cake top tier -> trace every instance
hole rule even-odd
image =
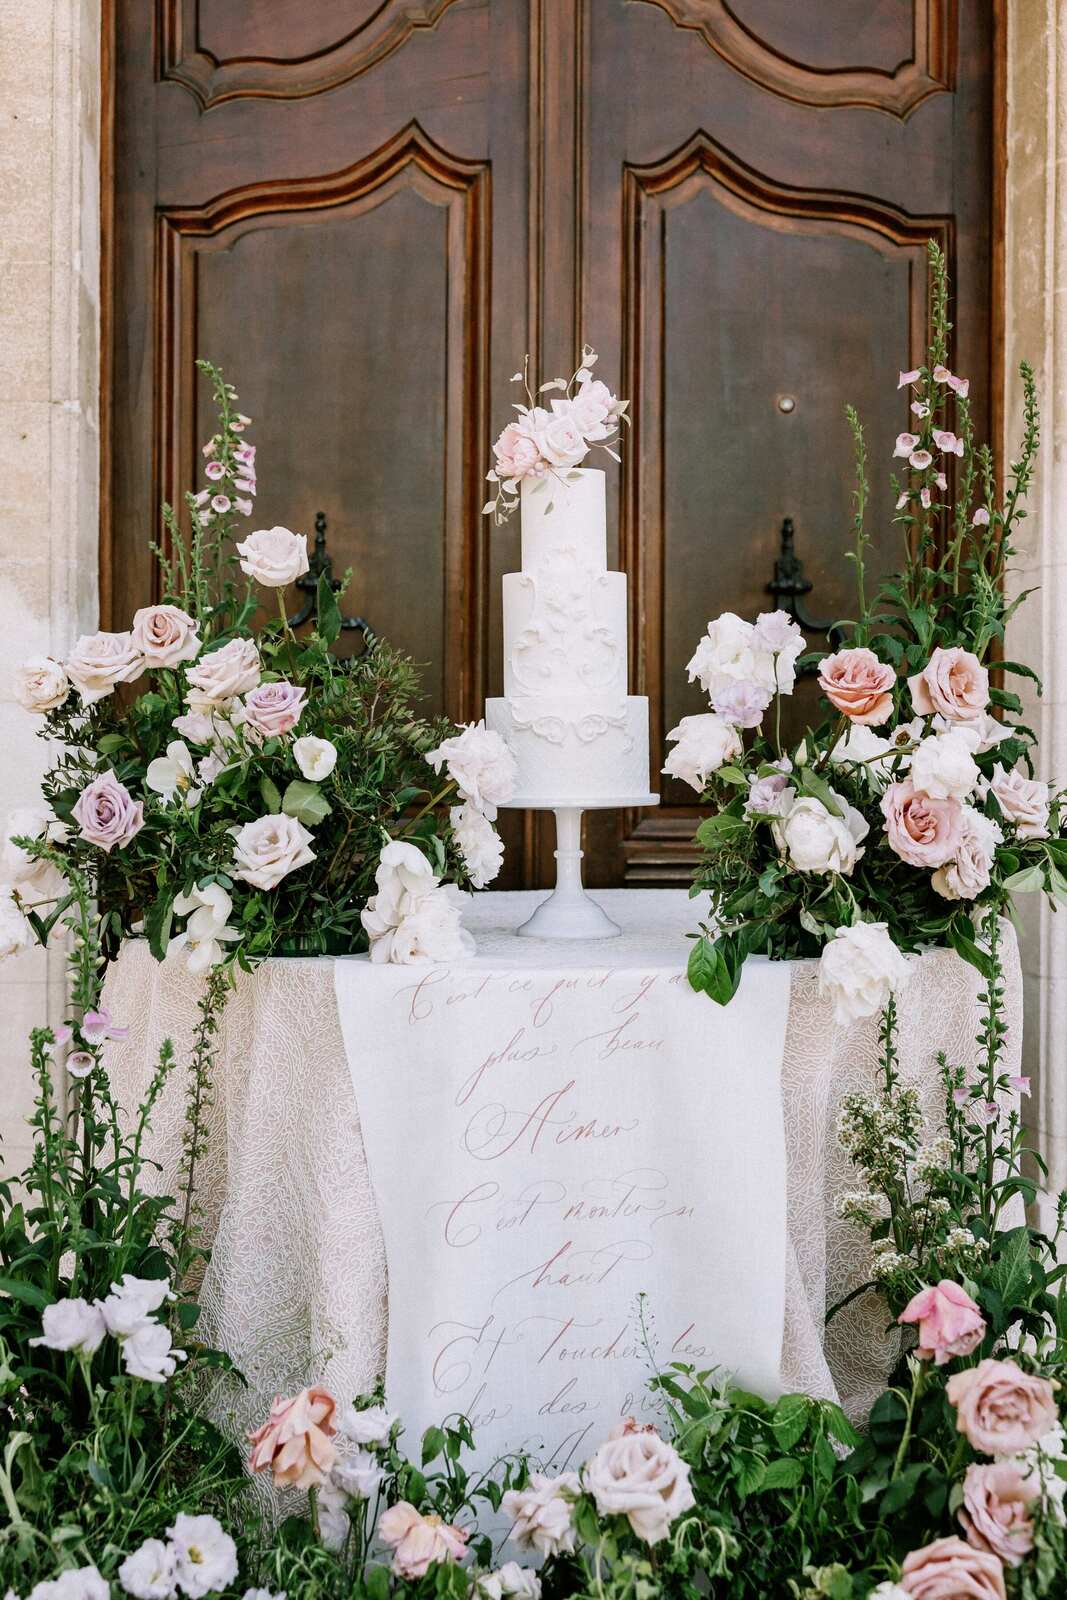
[[[580,565],[596,573],[607,569],[605,476],[602,470],[569,468],[541,477],[524,480],[521,485],[521,558],[523,572],[533,572],[550,564],[565,552],[576,558]]]

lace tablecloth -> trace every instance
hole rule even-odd
[[[253,975],[241,974],[223,1016],[208,1142],[196,1185],[210,1261],[202,1286],[203,1333],[228,1351],[248,1385],[227,1392],[223,1421],[240,1433],[264,1419],[273,1396],[319,1381],[345,1399],[371,1387],[384,1368],[388,1310],[385,1254],[337,1012],[331,959],[266,960]],[[856,1181],[834,1135],[838,1108],[846,1092],[874,1087],[879,1054],[875,1021],[835,1028],[829,1003],[818,997],[815,962],[794,962],[782,1083],[787,1162],[789,1243],[782,1376],[787,1387],[839,1398],[853,1414],[865,1410],[881,1387],[895,1350],[878,1297],[864,1294],[825,1328],[825,1309],[866,1279],[866,1236],[834,1214],[834,1197]],[[108,976],[104,1003],[130,1030],[127,1041],[110,1046],[108,1063],[117,1099],[128,1110],[141,1102],[164,1038],[173,1040],[179,1063],[164,1090],[147,1143],[149,1186],[173,1194],[181,1152],[189,1056],[199,987],[180,967],[156,964],[143,940],[127,944]],[[980,978],[951,951],[931,951],[917,959],[900,1007],[900,1073],[919,1087],[931,1130],[939,1123],[941,1101],[936,1052],[967,1065],[974,1060]],[[625,936],[597,946],[597,962],[663,965],[664,944],[676,939],[679,969],[688,955],[680,930],[695,925],[697,910],[681,891],[607,891],[598,896]],[[538,895],[478,895],[466,921],[495,965],[537,965],[535,948],[509,931],[529,913]],[[1002,945],[1005,968],[1008,1071],[1019,1071],[1023,996],[1017,947],[1008,927]],[[553,964],[583,961],[581,950],[553,945]]]

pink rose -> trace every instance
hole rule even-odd
[[[602,439],[608,435],[618,415],[618,401],[602,381],[592,379],[581,384],[573,399],[568,402],[554,402],[553,409],[566,407],[581,433],[588,439]]]
[[[617,1426],[582,1470],[583,1487],[593,1496],[600,1516],[625,1515],[636,1537],[652,1545],[667,1537],[671,1524],[696,1504],[689,1479],[689,1468],[673,1446],[651,1426],[641,1427],[632,1418]]]
[[[196,691],[197,699],[194,704],[192,692],[189,697],[194,709],[203,710],[216,706],[255,687],[260,682],[261,664],[258,651],[252,639],[235,638],[201,657],[196,667],[187,669],[186,677],[192,691]]]
[[[959,647],[945,649],[937,647],[923,671],[907,679],[915,711],[922,715],[939,713],[951,722],[969,722],[980,718],[989,702],[989,674],[974,654]]]
[[[113,772],[109,770],[93,780],[81,793],[71,813],[79,825],[82,838],[109,852],[116,846],[125,846],[144,825],[143,803],[135,800]]]
[[[1006,1461],[990,1464],[971,1464],[964,1479],[963,1504],[959,1517],[971,1545],[998,1557],[1008,1566],[1017,1567],[1033,1547],[1033,1526],[1027,1511],[1040,1492],[1038,1484],[1030,1482],[1014,1462]]]
[[[202,647],[195,620],[178,607],[166,603],[138,609],[134,616],[131,632],[132,643],[142,654],[147,667],[172,668],[183,662],[194,660]]]
[[[844,649],[826,658],[820,666],[819,682],[824,694],[837,709],[859,724],[879,725],[888,720],[893,708],[892,691],[897,677],[892,667],[881,662],[871,650],[861,647]]]
[[[400,1578],[420,1579],[433,1563],[462,1560],[466,1553],[467,1532],[445,1522],[437,1515],[424,1515],[408,1502],[402,1501],[386,1509],[378,1521],[378,1534],[382,1541],[394,1550],[392,1572]]]
[[[336,1431],[335,1421],[336,1400],[325,1388],[311,1386],[288,1400],[276,1395],[268,1421],[249,1435],[252,1448],[248,1464],[254,1473],[270,1468],[276,1486],[307,1488],[322,1484],[337,1459],[337,1451],[330,1438]]]
[[[977,1305],[963,1288],[950,1280],[944,1279],[938,1285],[926,1287],[914,1296],[897,1320],[902,1324],[917,1323],[919,1338],[917,1356],[924,1361],[932,1359],[938,1367],[955,1357],[970,1354],[983,1339],[986,1324]]]
[[[1048,838],[1049,802],[1049,784],[1025,777],[1018,770],[1006,771],[1001,763],[997,763],[993,770],[990,787],[1005,818],[1014,823],[1018,838],[1035,840]]]
[[[938,868],[954,858],[961,842],[963,826],[963,808],[956,798],[935,799],[916,791],[911,779],[888,786],[881,803],[886,822],[886,832],[891,848],[905,861],[918,867]]]
[[[246,714],[246,726],[265,737],[280,736],[291,730],[299,721],[306,693],[305,689],[283,680],[261,684],[244,695]]]
[[[956,1536],[938,1540],[907,1555],[903,1565],[900,1587],[915,1600],[1007,1600],[1002,1565],[996,1556],[973,1548]]]
[[[1053,1386],[1047,1379],[1024,1372],[1013,1360],[984,1359],[977,1367],[953,1374],[947,1384],[948,1399],[957,1409],[957,1427],[976,1451],[990,1455],[1012,1455],[1020,1453],[1036,1443],[1056,1426],[1058,1418]]]
[[[493,446],[496,462],[496,471],[500,479],[517,481],[532,475],[539,475],[543,470],[543,463],[536,443],[520,423],[511,423],[503,431]]]
[[[84,704],[90,705],[111,694],[117,683],[133,681],[143,673],[145,662],[130,632],[114,633],[101,631],[80,637],[66,664],[67,676],[77,689]]]

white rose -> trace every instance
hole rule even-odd
[[[279,525],[268,529],[254,532],[236,546],[242,571],[265,587],[282,588],[309,571],[306,536],[296,534]]]
[[[175,1555],[170,1546],[158,1539],[148,1539],[133,1553],[126,1558],[118,1569],[118,1579],[123,1589],[137,1600],[168,1600],[175,1594]]]
[[[1036,840],[1048,837],[1049,805],[1049,784],[1030,779],[1017,770],[1007,771],[1000,762],[993,767],[990,787],[1006,819],[1015,824],[1018,838]]]
[[[499,835],[493,825],[478,808],[467,802],[461,807],[450,808],[450,820],[457,846],[474,888],[482,889],[497,876],[503,861],[504,847]]]
[[[195,619],[179,608],[169,604],[159,604],[137,610],[134,616],[131,632],[132,642],[142,653],[146,666],[158,668],[172,668],[196,658],[202,646]]]
[[[971,806],[963,805],[962,810],[962,827],[960,843],[953,860],[932,873],[931,884],[937,893],[949,900],[974,899],[989,886],[996,847],[1004,836],[998,825]]]
[[[0,883],[0,960],[28,948],[34,939],[33,929],[18,904],[10,887]]]
[[[588,444],[574,417],[566,413],[547,413],[535,407],[535,419],[532,425],[532,435],[544,460],[554,467],[563,468],[577,466],[588,453]]]
[[[295,740],[292,748],[294,759],[304,778],[313,782],[321,782],[331,774],[336,764],[337,756],[337,747],[327,740],[308,735]]]
[[[524,1568],[514,1561],[506,1562],[493,1576],[498,1580],[501,1595],[505,1597],[511,1596],[521,1600],[540,1600],[542,1588],[541,1581],[536,1571],[530,1568]]]
[[[44,1308],[42,1316],[42,1334],[29,1340],[30,1345],[62,1351],[73,1351],[79,1354],[90,1355],[100,1346],[108,1330],[100,1306],[78,1297],[59,1300]]]
[[[427,754],[426,759],[435,772],[440,772],[442,765],[446,765],[450,778],[455,782],[460,798],[472,802],[491,820],[495,819],[498,807],[512,799],[518,774],[517,760],[505,742],[496,732],[486,729],[484,722],[464,726],[458,734],[443,741],[439,747]]]
[[[315,860],[315,855],[310,846],[313,836],[297,819],[281,814],[269,814],[242,826],[235,836],[234,851],[235,877],[260,889],[273,889],[288,875]]]
[[[376,1457],[366,1450],[361,1449],[354,1454],[340,1459],[334,1467],[331,1474],[333,1483],[351,1498],[365,1500],[374,1495],[384,1479],[385,1474]]]
[[[235,1544],[212,1515],[178,1515],[168,1534],[176,1557],[176,1574],[179,1586],[191,1600],[200,1600],[209,1593],[223,1589],[236,1579],[238,1568]]]
[[[111,694],[117,683],[133,681],[143,673],[145,664],[143,657],[129,632],[113,633],[101,632],[80,637],[66,663],[67,676],[77,689],[84,704],[90,705]]]
[[[911,756],[910,777],[916,789],[936,799],[964,799],[973,792],[980,778],[979,770],[973,758],[973,742],[956,728],[922,740]]]
[[[687,783],[701,794],[710,774],[741,754],[743,747],[739,733],[733,725],[712,712],[683,718],[677,727],[668,733],[667,739],[678,743],[668,755],[663,771]]]
[[[833,998],[835,1023],[842,1025],[881,1013],[891,994],[897,992],[910,977],[910,965],[890,937],[885,923],[859,922],[851,926],[838,928],[824,946],[819,963],[818,980],[820,996]]]
[[[772,824],[776,842],[799,871],[850,874],[863,853],[860,845],[870,829],[862,814],[837,793],[830,791],[842,815],[836,817],[816,797],[804,796],[796,800],[785,816]]]
[[[929,721],[932,732],[939,733],[952,729],[964,733],[970,741],[975,754],[986,752],[1010,736],[1012,729],[992,716],[988,711],[983,711],[964,724],[951,722],[939,713]]]
[[[24,886],[43,898],[52,898],[60,892],[63,878],[50,862],[32,858],[25,849],[12,842],[19,837],[38,839],[46,837],[56,821],[48,808],[35,806],[18,808],[10,814],[3,832],[3,844],[0,856],[4,876],[10,884]]]
[[[555,1478],[533,1472],[525,1489],[507,1491],[502,1498],[501,1510],[514,1523],[509,1538],[522,1549],[534,1549],[546,1557],[575,1552],[576,1532],[573,1523],[573,1505],[581,1491],[577,1474],[567,1473]]]
[[[696,1503],[689,1481],[689,1469],[673,1446],[653,1429],[628,1429],[607,1440],[582,1470],[583,1486],[593,1495],[600,1516],[625,1515],[635,1535],[651,1545],[666,1537],[672,1522]]]
[[[710,623],[687,667],[689,682],[698,679],[709,696],[721,679],[743,680],[773,689],[776,683],[774,656],[758,642],[754,625],[731,613],[725,613]]]
[[[362,1446],[383,1444],[387,1442],[398,1419],[397,1414],[388,1412],[382,1405],[360,1409],[348,1404],[343,1411],[338,1421],[339,1431],[352,1442]]]
[[[70,686],[67,674],[63,666],[52,658],[43,655],[28,658],[15,669],[15,689],[16,697],[25,710],[42,714],[59,706],[65,701],[69,693]]]
[[[258,651],[252,639],[236,638],[201,657],[196,667],[186,669],[187,682],[197,694],[190,693],[188,697],[191,709],[196,712],[208,712],[229,700],[258,686],[261,676],[261,663]]]

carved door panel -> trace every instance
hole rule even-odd
[[[500,574],[518,566],[518,528],[491,533],[480,513],[489,442],[513,400],[508,380],[524,350],[545,376],[568,369],[584,337],[633,403],[624,470],[609,475],[612,546],[631,579],[631,689],[651,696],[654,772],[662,765],[663,733],[700,701],[684,684],[684,663],[709,615],[760,609],[782,516],[792,515],[820,614],[846,607],[841,557],[849,526],[846,397],[869,418],[872,459],[881,469],[904,416],[886,381],[923,340],[923,240],[941,237],[957,271],[958,368],[971,374],[980,414],[989,378],[991,11],[949,0],[822,0],[817,8],[774,0],[324,0],[112,0],[112,181],[106,191],[103,612],[118,627],[150,593],[159,504],[193,482],[209,414],[193,363],[199,354],[224,365],[257,425],[261,520],[311,531],[316,510],[326,512],[335,570],[353,569],[349,605],[424,664],[429,701],[458,719],[480,716],[485,694],[500,692]],[[691,795],[671,787],[662,812],[592,818],[587,841],[592,882],[678,880],[696,820]],[[544,882],[551,869],[547,836],[533,818],[510,818],[507,884]]]

